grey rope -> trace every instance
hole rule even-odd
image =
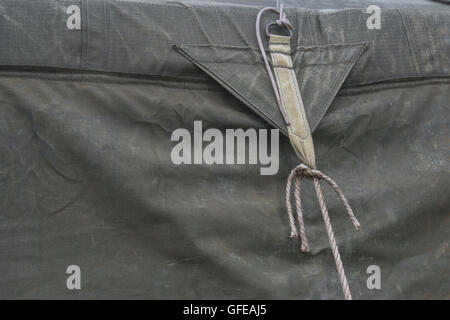
[[[303,218],[300,193],[300,182],[303,177],[313,179],[315,191],[318,199],[331,248],[344,295],[346,300],[351,300],[352,298],[341,258],[338,249],[333,230],[320,185],[319,180],[325,180],[334,189],[338,196],[342,201],[350,218],[353,223],[356,230],[360,230],[361,226],[341,190],[339,186],[329,177],[317,170],[311,169],[303,164],[301,164],[292,170],[288,178],[286,189],[286,203],[291,229],[291,237],[296,237],[300,234],[301,242],[301,252],[309,252],[309,247],[306,236]],[[291,185],[294,178],[296,179],[294,193],[300,233],[297,230],[295,225],[290,201]]]
[[[300,236],[301,240],[301,251],[304,252],[309,252],[310,250],[306,235],[306,233],[304,225],[302,209],[301,204],[301,190],[300,188],[301,176],[297,176],[296,178],[295,185],[294,197],[295,197],[297,216],[299,225]]]

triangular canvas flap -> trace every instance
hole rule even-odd
[[[213,78],[232,94],[270,123],[286,134],[286,128],[280,112],[277,106],[273,90],[259,51],[255,48],[241,47],[228,47],[209,45],[175,45],[175,49]],[[297,47],[292,53],[292,57],[308,119],[312,132],[316,128],[357,60],[366,47],[366,43],[356,43],[352,44],[345,44],[309,47]]]

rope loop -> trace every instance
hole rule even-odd
[[[309,167],[303,164],[301,164],[292,170],[294,171],[299,175],[306,178],[312,178],[323,179],[326,177],[321,171],[309,168]]]

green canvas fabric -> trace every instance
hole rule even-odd
[[[200,46],[194,47],[182,46],[176,48],[192,62],[225,87],[231,93],[254,110],[270,123],[271,122],[286,134],[286,128],[280,112],[276,107],[276,100],[264,65],[259,52],[255,49],[245,49],[241,48]],[[323,47],[300,47],[294,51],[292,59],[295,63],[295,69],[299,76],[299,88],[302,93],[311,129],[314,130],[356,61],[366,47],[365,43],[334,45]]]
[[[255,31],[256,14],[268,1],[242,3],[235,1],[107,1],[2,0],[0,10],[0,298],[68,298],[247,299],[343,299],[340,285],[321,215],[311,184],[306,183],[302,192],[306,229],[312,253],[300,253],[298,239],[290,239],[284,192],[287,175],[299,163],[287,137],[257,46]],[[360,2],[358,1],[286,1],[286,14],[294,26],[292,44],[294,65],[314,139],[318,168],[340,184],[362,226],[362,232],[355,232],[333,190],[323,187],[353,299],[446,299],[449,294],[449,145],[449,7],[441,3],[426,1]],[[227,129],[280,129],[279,169],[276,175],[260,175],[261,165],[245,164],[215,165],[200,164],[176,165],[171,160],[173,130],[184,128],[193,134],[194,121],[202,121],[203,129],[214,128],[225,134]],[[381,30],[366,29],[366,7],[372,3],[381,6]],[[82,290],[67,290],[68,265],[79,265],[82,273]],[[67,6],[77,4],[81,11],[81,29],[67,30]],[[366,284],[370,264],[381,268],[381,290],[369,290]],[[265,16],[263,25],[276,17]]]

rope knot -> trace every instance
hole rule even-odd
[[[348,215],[356,230],[360,230],[361,227],[342,191],[333,179],[332,179],[318,170],[312,169],[302,163],[292,170],[288,178],[286,186],[286,204],[291,231],[291,237],[296,237],[300,236],[301,242],[301,252],[309,252],[310,250],[305,230],[304,223],[301,201],[301,191],[300,184],[302,178],[308,178],[313,180],[314,186],[321,210],[329,240],[331,248],[333,254],[345,297],[347,300],[351,300],[351,295],[340,256],[332,227],[320,185],[319,180],[325,180],[334,190],[343,203]],[[298,224],[298,229],[297,229],[292,211],[291,200],[291,184],[295,178],[294,191],[294,195],[296,207]]]
[[[325,176],[321,171],[309,168],[309,167],[303,164],[300,164],[294,169],[296,173],[303,177],[314,179],[313,178],[319,179],[319,180],[324,178]]]
[[[293,25],[291,24],[289,20],[288,21],[285,14],[279,19],[274,20],[279,27],[284,27],[289,30],[291,30],[293,29]]]
[[[282,2],[279,6],[279,18],[275,21],[277,25],[281,27],[283,26],[289,30],[293,30],[293,26],[287,18],[286,14],[284,11],[284,5]]]

